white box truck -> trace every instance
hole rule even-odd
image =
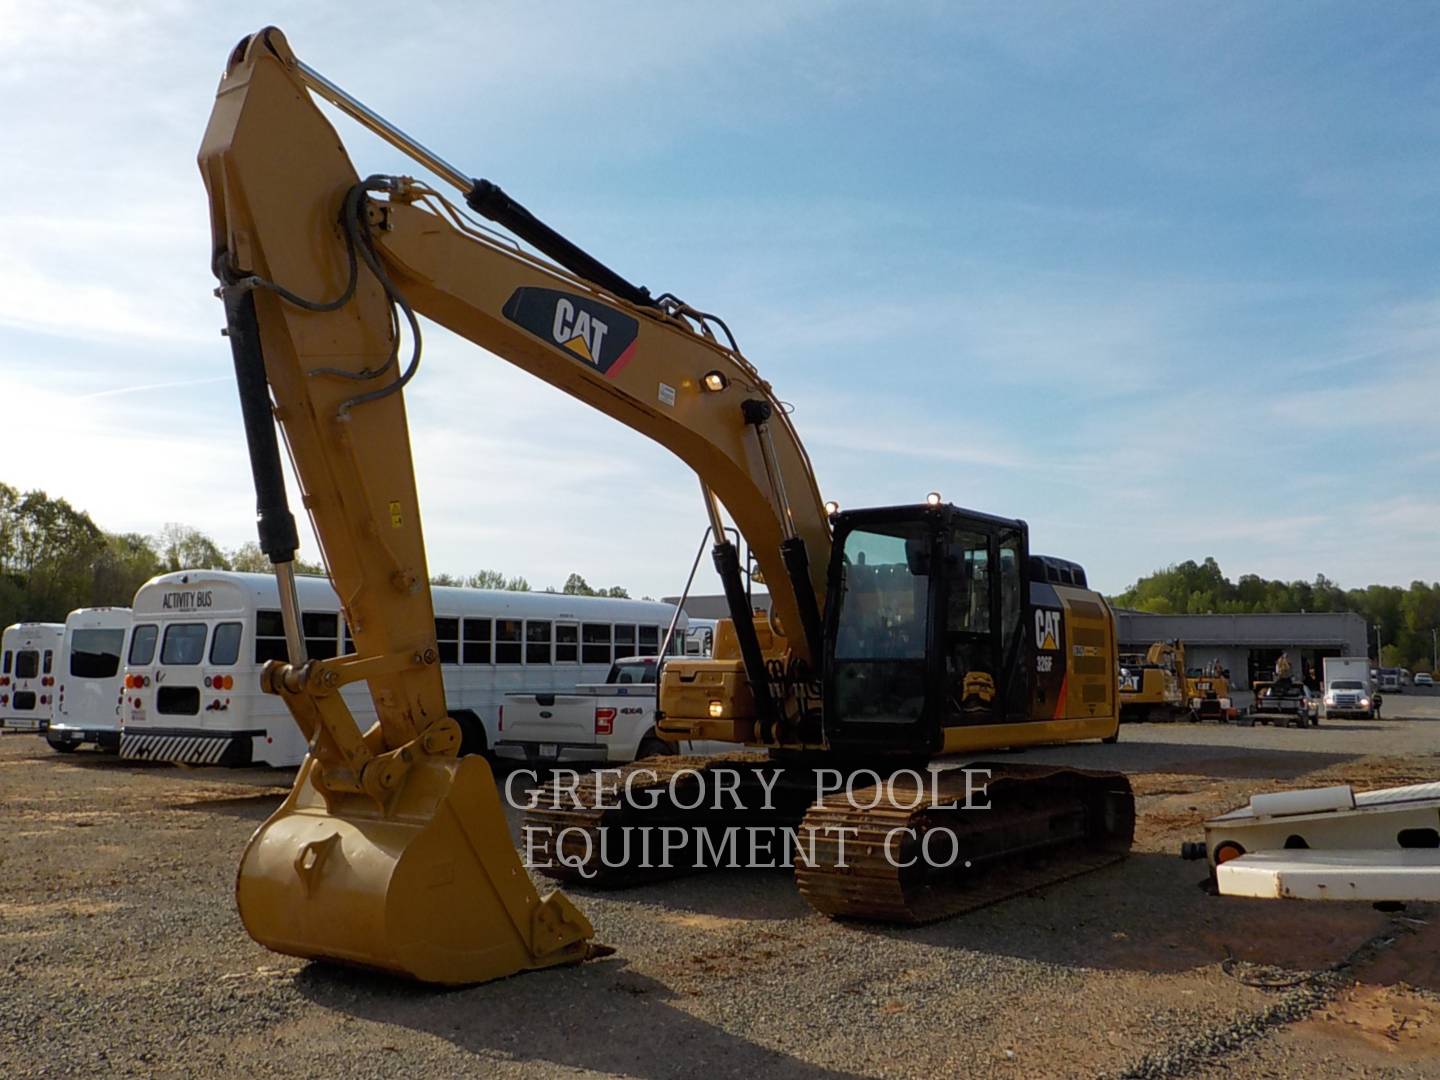
[[[1323,706],[1326,719],[1344,717],[1373,719],[1376,714],[1369,657],[1328,657],[1323,660]]]

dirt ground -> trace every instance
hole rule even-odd
[[[33,736],[0,737],[0,1076],[122,1075],[191,1077],[339,1075],[879,1077],[951,1076],[1440,1077],[1440,912],[1417,906],[1387,914],[1362,904],[1306,904],[1218,899],[1202,890],[1203,866],[1176,857],[1181,840],[1200,838],[1199,822],[1261,791],[1348,781],[1359,789],[1440,778],[1440,698],[1409,695],[1386,711],[1410,719],[1328,725],[1313,730],[1128,724],[1119,743],[1031,751],[1020,759],[1122,768],[1133,777],[1140,814],[1135,854],[1111,868],[935,926],[902,929],[834,923],[807,909],[785,871],[716,873],[614,893],[568,890],[616,954],[609,959],[447,993],[269,953],[247,938],[233,908],[234,867],[247,836],[281,800],[286,773],[140,766],[89,752],[60,757]]]

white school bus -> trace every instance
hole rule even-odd
[[[266,661],[288,657],[274,576],[207,570],[170,573],[152,579],[137,592],[121,697],[121,757],[195,764],[295,766],[303,759],[307,745],[280,698],[260,690],[260,673]],[[507,692],[569,692],[582,683],[603,681],[616,657],[656,653],[676,609],[666,603],[541,593],[433,587],[437,644],[449,712],[462,724],[462,752],[487,752],[498,738],[499,709]],[[325,577],[297,577],[303,634],[309,658],[322,659],[353,651],[336,593]],[[364,682],[344,686],[342,693],[362,730],[375,721],[375,710]],[[683,648],[683,634],[677,633],[672,652]]]
[[[64,628],[64,624],[31,622],[13,624],[0,633],[0,728],[40,733],[47,729],[53,712],[56,694],[56,659],[60,651]]]
[[[72,752],[84,743],[93,743],[102,750],[117,751],[119,746],[119,714],[122,667],[132,623],[130,608],[117,607],[76,609],[66,617],[58,663],[58,691],[47,737],[50,747],[61,752]]]

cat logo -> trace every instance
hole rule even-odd
[[[521,287],[512,294],[501,311],[506,319],[603,375],[613,378],[629,361],[634,353],[639,327],[637,320],[621,311],[584,296],[551,289]]]
[[[601,351],[604,338],[609,329],[606,323],[584,311],[577,312],[574,303],[568,299],[561,296],[556,303],[552,331],[552,336],[555,342],[567,348],[588,362],[594,364]]]
[[[1059,649],[1059,641],[1061,613],[1057,610],[1037,609],[1035,613],[1035,639],[1037,649],[1043,651],[1055,651]]]

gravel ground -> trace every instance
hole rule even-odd
[[[1440,923],[1427,908],[1386,916],[1365,905],[1304,905],[1216,899],[1198,887],[1204,870],[1173,855],[1204,817],[1242,802],[1254,791],[1345,780],[1366,788],[1440,777],[1440,698],[1407,694],[1386,711],[1416,719],[1339,723],[1309,730],[1128,724],[1119,743],[1030,751],[1019,759],[1121,768],[1133,775],[1141,810],[1136,852],[1125,864],[945,923],[911,930],[837,924],[808,911],[785,872],[724,872],[609,894],[571,889],[614,958],[460,991],[441,992],[271,954],[248,940],[232,908],[233,871],[246,837],[279,801],[285,773],[134,766],[87,752],[62,758],[28,735],[0,738],[0,1076],[130,1075],[178,1077],[341,1075],[877,1077],[926,1075],[1203,1077],[1440,1076]],[[1278,980],[1296,984],[1273,989],[1248,984]]]

